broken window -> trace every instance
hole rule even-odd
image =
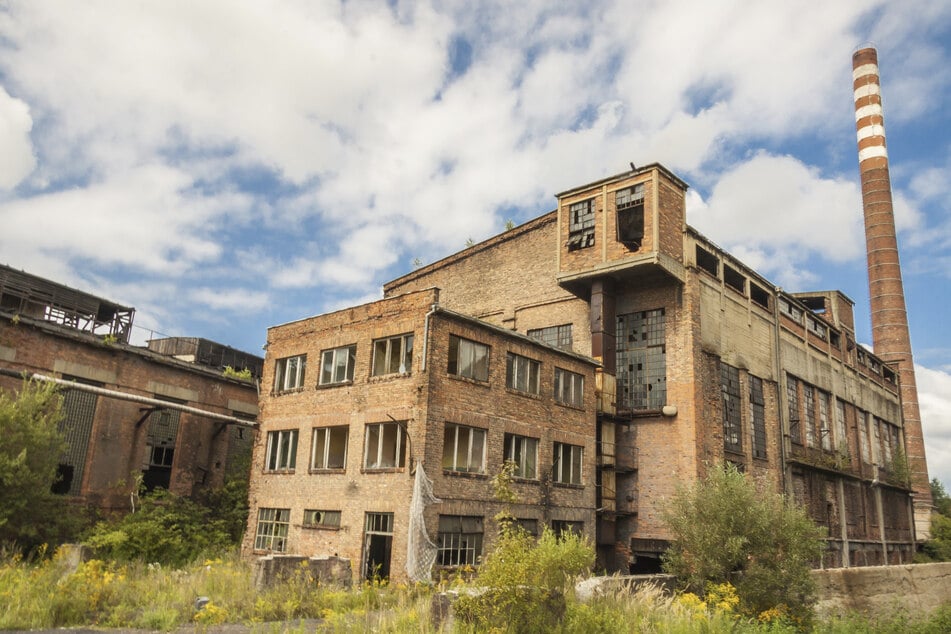
[[[553,533],[557,536],[561,536],[570,534],[579,535],[583,535],[583,522],[579,521],[574,521],[554,519],[551,522],[551,528]]]
[[[379,376],[398,373],[403,374],[410,373],[412,369],[412,351],[414,337],[412,333],[374,341],[373,350],[372,375]]]
[[[259,508],[258,518],[254,544],[254,549],[262,551],[286,552],[290,509],[272,508]]]
[[[830,421],[830,395],[822,391],[818,391],[819,417],[819,421],[820,443],[823,450],[832,451],[832,439]]]
[[[800,419],[800,408],[798,387],[799,381],[793,376],[786,374],[786,390],[788,410],[790,440],[796,444],[802,444],[802,439]]]
[[[572,324],[565,324],[563,325],[553,326],[536,329],[529,329],[526,335],[550,346],[564,350],[572,350]]]
[[[442,465],[445,470],[461,472],[485,473],[486,430],[482,429],[449,423],[445,425],[443,459]]]
[[[584,389],[584,376],[573,372],[556,367],[554,373],[554,396],[555,400],[561,403],[577,407],[583,407]]]
[[[363,578],[369,580],[387,579],[389,575],[393,536],[393,513],[366,512],[365,519],[363,553]]]
[[[336,426],[335,427],[313,428],[311,469],[317,470],[322,469],[344,469],[346,465],[349,426]]]
[[[504,459],[515,464],[514,476],[529,479],[537,479],[537,469],[538,439],[506,433],[504,437]]]
[[[723,269],[723,275],[724,283],[740,293],[745,295],[746,289],[745,290],[746,278],[740,272],[728,265],[724,264]]]
[[[816,447],[816,423],[815,400],[815,388],[808,384],[803,383],[803,424],[806,440],[807,447]]]
[[[488,368],[489,346],[453,335],[449,337],[448,374],[484,381],[488,381]]]
[[[767,458],[766,446],[765,403],[762,379],[749,374],[749,394],[752,449],[753,457],[763,459]]]
[[[478,564],[482,554],[483,530],[483,516],[439,515],[439,524],[437,560],[437,565],[444,566],[474,566]]]
[[[699,268],[706,271],[716,277],[719,275],[719,258],[699,245],[696,245],[696,263]]]
[[[154,409],[149,416],[149,423],[146,441],[146,464],[143,473],[143,484],[149,492],[157,488],[170,488],[174,451],[176,447],[181,411],[171,409]],[[184,401],[156,394],[154,398],[172,403],[184,404]]]
[[[856,410],[857,424],[859,434],[860,452],[863,463],[871,464],[871,455],[868,428],[868,414],[861,410]]]
[[[666,356],[665,333],[665,308],[651,310],[619,315],[617,319],[617,386],[619,403],[634,410],[660,410],[666,403]]]
[[[768,310],[770,308],[769,297],[769,293],[763,288],[751,281],[749,283],[749,291],[751,300],[764,308]]]
[[[401,424],[394,422],[387,423],[367,424],[366,430],[364,466],[368,469],[401,468],[405,466],[405,433]]]
[[[552,472],[554,482],[562,484],[578,485],[582,485],[582,461],[583,447],[559,442],[555,442],[553,449],[553,463]]]
[[[645,224],[644,204],[645,196],[645,189],[644,184],[638,184],[631,187],[615,192],[615,204],[617,216],[617,240],[632,250],[639,249],[644,238]]]
[[[68,389],[63,393],[62,418],[58,426],[68,447],[58,467],[58,477],[52,488],[52,492],[57,494],[80,495],[89,441],[92,431],[98,397],[95,393],[73,389]],[[100,383],[65,376],[62,378],[80,383],[102,387]]]
[[[296,458],[298,438],[298,430],[282,430],[269,432],[267,449],[265,471],[293,471],[296,466]]]
[[[824,342],[828,336],[827,334],[828,330],[827,326],[815,319],[809,318],[807,321],[809,331]]]
[[[848,453],[848,442],[846,429],[845,410],[845,403],[841,400],[836,398],[835,405],[835,444],[838,451],[847,455]]]
[[[539,384],[540,362],[512,353],[507,353],[506,384],[508,388],[532,394],[539,394]]]
[[[323,351],[322,355],[320,385],[332,385],[352,382],[354,374],[356,344]]]
[[[303,388],[306,363],[306,355],[299,355],[276,360],[275,368],[274,392],[279,393]]]
[[[341,511],[337,510],[304,510],[304,513],[302,526],[306,528],[339,528],[341,524]]]
[[[594,199],[583,201],[571,204],[569,208],[569,234],[567,246],[569,251],[594,246],[595,239]]]
[[[720,368],[720,380],[723,416],[724,450],[738,453],[742,452],[741,424],[739,372],[737,368],[721,363]]]
[[[804,313],[803,309],[798,306],[793,304],[790,300],[782,296],[779,300],[780,312],[799,324],[802,324]]]

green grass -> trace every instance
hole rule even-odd
[[[242,623],[251,625],[255,631],[348,632],[442,632],[429,622],[432,591],[465,584],[460,578],[436,588],[383,583],[365,584],[349,589],[319,586],[305,572],[261,593],[251,586],[251,567],[234,553],[175,569],[142,563],[122,564],[94,560],[85,563],[72,573],[61,556],[44,557],[42,553],[27,562],[17,555],[0,552],[0,630],[89,626],[169,631],[191,623],[198,630],[221,623]],[[690,594],[675,598],[649,586],[634,593],[618,592],[583,604],[567,596],[567,608],[558,628],[549,631],[588,633],[643,632],[693,633],[796,632],[796,627],[777,619],[767,622],[740,618],[727,600],[708,607]],[[823,634],[910,632],[914,634],[928,634],[951,631],[951,603],[928,619],[915,619],[900,613],[876,620],[851,616],[816,623],[813,631]],[[198,612],[194,607],[198,596],[210,597],[210,604]],[[456,622],[455,631],[470,632],[475,628]]]

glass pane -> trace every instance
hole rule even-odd
[[[445,430],[443,456],[442,465],[444,469],[454,469],[455,465],[454,459],[456,439],[456,426],[447,425]]]
[[[346,452],[347,448],[348,430],[345,428],[330,429],[330,441],[328,455],[327,468],[335,468],[340,469],[345,468]]]
[[[485,432],[486,431],[482,430],[470,429],[471,439],[471,447],[470,462],[468,466],[470,471],[482,472],[484,469],[483,458],[484,454]]]
[[[400,372],[412,372],[413,349],[414,337],[413,335],[409,335],[404,338],[403,347],[403,362],[400,368]]]
[[[372,373],[375,377],[387,373],[386,362],[386,357],[387,341],[383,340],[374,342],[373,361],[373,368]]]
[[[473,372],[472,377],[481,380],[488,380],[488,348],[481,345],[473,345]]]
[[[368,468],[375,468],[379,467],[379,441],[380,425],[368,425],[367,430],[365,465]]]
[[[389,354],[389,360],[388,373],[397,373],[401,371],[400,367],[402,339],[398,337],[388,340]]]
[[[381,467],[396,467],[397,434],[398,429],[396,425],[390,423],[381,425]]]
[[[326,430],[322,429],[314,429],[313,452],[313,468],[319,469],[322,468],[326,468],[325,461]]]
[[[322,384],[328,384],[332,382],[333,378],[333,362],[334,356],[333,351],[325,351],[322,356],[322,370],[320,382]]]

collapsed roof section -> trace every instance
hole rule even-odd
[[[113,302],[28,273],[0,264],[0,310],[51,322],[80,331],[100,336],[110,336],[123,343],[129,342],[135,309],[117,304]]]

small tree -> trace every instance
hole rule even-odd
[[[773,608],[786,609],[793,618],[806,622],[811,616],[811,608],[815,600],[815,588],[810,571],[823,549],[823,533],[799,506],[787,503],[783,496],[770,490],[764,482],[758,484],[729,464],[710,469],[706,477],[691,486],[682,488],[674,497],[664,515],[675,539],[664,557],[664,569],[678,578],[684,588],[702,595],[709,583],[733,582],[741,601],[740,608],[743,613],[756,615]]]
[[[58,427],[62,418],[62,400],[54,385],[25,380],[17,395],[0,390],[0,542],[15,542],[28,549],[56,536],[63,523],[71,514],[63,511],[62,499],[52,494],[51,489],[57,478],[57,467],[66,448],[66,443]]]

